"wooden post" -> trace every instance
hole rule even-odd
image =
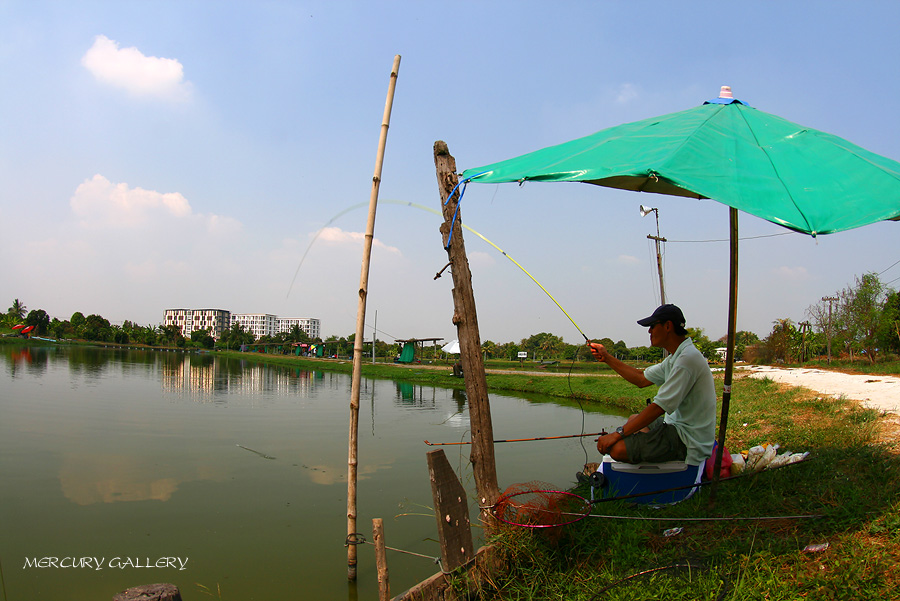
[[[379,588],[379,601],[390,601],[390,592],[389,577],[386,556],[386,547],[384,537],[383,520],[380,518],[373,518],[373,534],[375,549],[377,572],[377,577]]]
[[[445,142],[438,141],[434,143],[434,158],[444,220],[440,228],[444,247],[447,251],[454,285],[453,291],[454,311],[452,322],[456,325],[470,418],[470,427],[473,442],[470,458],[473,467],[479,503],[482,508],[481,518],[484,526],[489,532],[496,526],[488,508],[494,505],[499,497],[493,441],[491,416],[471,276],[463,239],[462,217],[457,205],[460,198],[459,192],[451,193],[458,184],[455,159],[451,156]]]
[[[433,496],[434,509],[437,522],[443,567],[447,571],[451,571],[468,563],[474,556],[474,551],[465,489],[454,472],[442,449],[427,452],[427,460]]]
[[[174,584],[164,583],[145,585],[130,588],[117,594],[113,597],[113,601],[182,601],[179,589]]]
[[[401,57],[397,54],[394,58],[378,148],[365,237],[360,280],[357,320],[354,344],[350,409],[348,468],[347,529],[348,541],[354,539],[357,532],[357,510],[358,422],[362,356],[369,268],[371,252],[374,235],[374,225],[383,160],[395,86]],[[348,544],[348,580],[355,581],[357,572],[357,549],[355,544]]]

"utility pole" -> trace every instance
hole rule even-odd
[[[809,321],[800,322],[802,340],[801,343],[801,363],[805,363],[807,359],[807,350],[806,335],[811,325]]]
[[[828,302],[829,306],[828,318],[827,339],[827,355],[828,363],[831,364],[831,345],[832,323],[832,303],[838,301],[838,297],[823,297],[821,301]]]
[[[643,218],[652,212],[655,213],[657,236],[648,235],[647,238],[655,241],[657,267],[659,280],[661,304],[666,304],[666,300],[664,284],[663,271],[661,260],[661,255],[660,242],[667,242],[666,238],[661,237],[659,229],[658,208],[651,208],[641,205],[640,209],[640,213]]]

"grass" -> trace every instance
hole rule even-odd
[[[736,379],[732,401],[730,446],[738,450],[766,441],[780,443],[783,450],[811,451],[811,461],[722,483],[711,509],[709,486],[689,500],[660,510],[618,502],[594,506],[607,517],[591,517],[564,528],[552,538],[538,531],[506,526],[493,540],[506,567],[500,575],[482,585],[468,598],[482,600],[517,599],[769,599],[897,599],[900,591],[900,464],[892,436],[878,412],[859,408],[855,402],[819,397],[809,391],[785,388],[769,380]],[[822,519],[694,522],[677,518],[703,517],[812,515],[821,514]],[[808,543],[827,543],[827,549],[819,552],[803,552]],[[672,521],[618,519],[614,517],[676,518]],[[683,527],[682,533],[667,537],[661,533],[675,526]],[[575,491],[588,495],[586,487]]]

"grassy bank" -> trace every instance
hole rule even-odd
[[[584,362],[547,368],[534,363],[521,365],[517,362],[501,361],[490,361],[486,364],[488,389],[494,392],[546,395],[602,404],[628,411],[638,410],[644,406],[647,393],[638,389],[619,378],[604,364]],[[464,379],[452,376],[452,364],[419,364],[405,365],[390,363],[372,363],[365,360],[362,364],[363,377],[397,380],[423,385],[455,389],[464,389]],[[352,370],[352,364],[350,360],[319,359],[269,354],[229,352],[218,352],[219,355],[303,369],[340,372],[350,374]]]
[[[556,535],[508,526],[494,541],[508,565],[501,577],[482,585],[472,599],[566,599],[575,601],[597,599],[771,599],[900,599],[900,465],[896,424],[873,410],[863,409],[855,402],[820,397],[808,391],[787,388],[767,380],[740,378],[735,383],[731,409],[729,446],[738,450],[764,442],[778,442],[783,449],[811,452],[811,461],[722,483],[714,507],[709,507],[709,487],[682,504],[657,510],[618,502],[595,505],[593,510],[608,517],[591,517],[559,530]],[[822,515],[820,519],[789,519],[692,521],[688,518],[793,516]],[[828,543],[826,550],[803,552],[808,544]],[[666,529],[684,528],[678,535],[664,536]],[[586,486],[575,491],[588,496]]]

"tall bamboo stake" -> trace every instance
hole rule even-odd
[[[384,155],[394,93],[401,57],[396,55],[393,63],[381,130],[374,173],[365,238],[360,279],[358,310],[354,346],[350,408],[348,471],[347,526],[348,542],[354,542],[357,531],[357,503],[358,427],[362,356],[369,270],[377,203]],[[348,544],[348,581],[355,581],[357,574],[357,552],[355,544]]]

